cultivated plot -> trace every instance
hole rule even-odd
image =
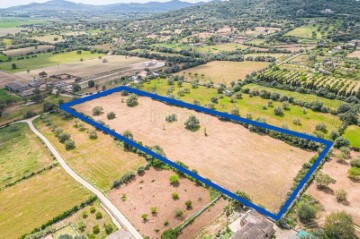
[[[236,196],[233,192],[240,191],[247,193],[255,204],[247,204],[276,219],[276,214],[290,191],[293,184],[293,180],[304,163],[308,162],[316,153],[303,150],[289,145],[284,142],[267,136],[253,133],[240,124],[224,121],[209,114],[231,119],[249,121],[215,111],[143,92],[125,87],[115,89],[61,106],[65,110],[100,129],[127,142],[151,155],[156,157],[174,167],[239,200],[244,200]],[[164,149],[167,159],[119,135],[129,129],[134,134],[134,140],[140,141],[145,145],[150,146],[159,145]],[[147,97],[139,97],[137,107],[129,107],[124,96],[119,93],[112,93],[124,89]],[[93,116],[95,120],[102,120],[109,128],[105,127],[101,124],[89,119],[69,108],[72,105],[77,111],[87,115],[92,115],[92,109],[97,106],[102,107],[104,114]],[[186,130],[183,123],[191,114],[201,121],[200,126],[197,130]],[[308,179],[325,153],[322,153],[303,181]],[[181,161],[192,170],[196,170],[199,176],[173,162]],[[176,114],[177,121],[169,123],[164,119],[170,114]],[[152,99],[166,101],[189,108],[182,108],[166,104]],[[117,117],[112,120],[107,120],[106,113],[113,111]],[[297,187],[290,199],[295,197],[301,187]],[[327,151],[331,145],[327,141],[319,140],[321,142],[327,144]],[[294,133],[308,139],[316,139],[316,138]],[[276,130],[287,133],[291,131],[276,128]],[[268,211],[255,205],[263,205]],[[192,109],[205,112],[203,113],[197,112]],[[250,122],[256,125],[260,123]],[[267,126],[269,130],[272,126]],[[88,101],[95,98],[96,100]]]

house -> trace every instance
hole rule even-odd
[[[19,82],[18,82],[15,81],[11,82],[5,85],[5,88],[10,91],[16,93],[20,93],[28,89],[28,86]]]
[[[247,212],[244,216],[240,218],[241,219],[234,222],[236,223],[240,223],[239,228],[235,233],[232,238],[233,239],[269,239],[275,233],[274,224],[265,217],[261,215],[255,211],[251,210],[252,211]]]

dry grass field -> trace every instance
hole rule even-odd
[[[37,36],[32,38],[36,40],[38,41],[45,42],[46,42],[51,44],[59,42],[63,42],[65,39],[60,35],[47,35],[43,36]]]
[[[239,62],[217,61],[213,61],[203,65],[202,65],[177,73],[180,75],[184,75],[187,80],[198,79],[202,82],[207,82],[211,81],[219,84],[224,83],[228,84],[232,81],[236,81],[240,79],[244,79],[247,74],[251,74],[253,71],[257,71],[263,69],[267,67],[269,63],[263,62]]]
[[[15,34],[20,32],[25,29],[23,28],[0,28],[0,37],[7,36],[5,35],[11,34]]]
[[[151,238],[159,238],[163,231],[173,228],[197,211],[210,202],[210,195],[208,190],[185,178],[179,178],[179,185],[173,186],[170,184],[169,177],[175,173],[167,170],[156,170],[152,168],[147,170],[143,176],[138,176],[132,181],[118,189],[115,189],[109,192],[109,198],[130,221],[143,236],[148,236]],[[187,210],[185,203],[188,199],[192,201],[192,207]],[[175,217],[177,209],[183,211],[183,215],[179,217]],[[144,222],[142,218],[142,214],[148,214],[148,221]],[[175,200],[171,197],[173,193],[178,193],[179,199]],[[151,210],[152,206],[157,208],[157,213],[152,214]]]
[[[52,219],[52,218],[77,205],[84,201],[90,197],[90,193],[76,182],[60,167],[56,167],[52,169],[17,184],[0,192],[1,203],[0,204],[0,224],[1,238],[18,238],[23,234],[31,232],[34,228],[38,227]]]
[[[14,57],[15,56],[26,55],[24,54],[39,52],[54,48],[53,46],[47,45],[44,45],[40,46],[36,47],[38,48],[32,47],[28,47],[16,49],[8,50],[2,52],[5,54],[5,55]]]
[[[360,50],[357,50],[353,52],[349,54],[348,53],[348,57],[355,57],[360,58]]]
[[[328,190],[319,190],[314,183],[307,189],[307,193],[312,196],[321,203],[324,208],[324,212],[323,212],[318,220],[321,225],[324,223],[325,216],[332,212],[339,211],[345,211],[352,215],[355,224],[360,225],[360,197],[359,182],[355,182],[348,178],[348,171],[350,167],[349,163],[344,164],[338,163],[336,157],[333,157],[330,162],[327,162],[323,167],[322,171],[327,174],[331,177],[336,181],[334,184],[330,184]],[[337,202],[335,195],[336,190],[340,189],[344,189],[347,193],[347,201],[345,204]],[[357,157],[353,157],[354,159]]]
[[[139,105],[135,107],[128,107],[119,92],[108,96],[94,100],[75,106],[75,110],[92,116],[92,110],[96,105],[104,108],[104,114],[93,118],[106,122],[110,128],[120,133],[129,130],[133,133],[135,140],[140,140],[147,146],[160,145],[164,150],[167,157],[174,162],[179,161],[183,162],[191,169],[197,170],[201,176],[208,178],[225,188],[234,192],[238,190],[243,191],[250,195],[255,203],[263,205],[270,211],[277,212],[281,204],[285,199],[293,183],[293,179],[304,163],[309,161],[314,154],[289,145],[279,140],[253,133],[241,125],[222,121],[215,117],[190,110],[169,105],[143,97],[139,97]],[[195,132],[184,129],[184,123],[190,115],[195,115],[200,121],[201,128]],[[178,121],[171,123],[165,122],[165,117],[172,113],[177,115]],[[112,111],[118,116],[112,120],[107,120],[106,114]]]
[[[97,57],[93,59],[81,62],[79,61],[71,63],[66,63],[48,67],[32,70],[28,73],[25,71],[14,74],[20,77],[25,77],[30,79],[36,76],[42,71],[46,71],[50,75],[65,73],[71,74],[76,76],[83,77],[100,73],[113,70],[131,66],[132,64],[141,63],[148,61],[147,59],[135,57],[115,56],[105,56],[100,59]],[[103,59],[107,59],[106,63],[103,62]]]
[[[26,82],[26,79],[21,77],[22,76],[17,76],[13,74],[5,72],[0,70],[0,88],[4,88],[7,83],[15,81],[24,82]]]
[[[125,152],[121,146],[116,144],[116,142],[110,137],[98,131],[98,138],[94,140],[90,139],[89,138],[87,131],[93,128],[89,128],[84,131],[80,131],[73,127],[75,121],[71,120],[67,121],[55,116],[48,118],[55,124],[64,129],[64,131],[70,134],[76,145],[76,148],[70,151],[66,150],[63,144],[62,145],[51,131],[41,120],[37,120],[36,123],[37,128],[47,137],[70,166],[76,172],[86,180],[101,190],[106,191],[110,189],[114,180],[118,179],[128,171],[135,171],[139,166],[147,164],[146,163],[145,159],[133,153]]]

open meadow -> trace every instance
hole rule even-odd
[[[166,230],[173,228],[197,211],[210,202],[210,195],[208,190],[185,178],[180,178],[177,185],[170,185],[169,177],[175,174],[172,170],[157,170],[152,168],[146,171],[142,176],[137,175],[136,178],[125,185],[109,192],[109,198],[130,221],[143,236],[148,236],[151,238],[160,238],[161,234]],[[189,208],[184,203],[189,200],[192,202]],[[147,213],[147,219],[145,222],[142,216]],[[152,213],[151,208],[156,208],[156,212]],[[179,197],[174,199],[174,193]],[[199,231],[201,228],[197,228]]]
[[[252,73],[252,72],[260,70],[265,68],[270,64],[266,62],[256,62],[250,61],[240,62],[218,61],[213,61],[190,69],[188,69],[176,74],[180,75],[184,75],[186,79],[190,81],[196,79],[203,83],[206,82],[213,82],[217,84],[223,83],[228,84],[232,81],[236,81],[241,79],[245,79],[245,76]]]
[[[190,103],[194,103],[195,99],[200,105],[205,106],[209,105],[212,98],[218,98],[218,103],[213,105],[216,110],[230,113],[232,109],[236,108],[239,109],[240,116],[245,117],[250,114],[252,119],[257,120],[260,118],[265,120],[266,123],[281,127],[285,127],[298,132],[304,132],[310,134],[314,134],[316,125],[321,123],[325,123],[327,127],[327,130],[324,134],[327,139],[331,131],[334,130],[338,130],[341,125],[341,120],[336,116],[313,111],[309,109],[304,112],[303,106],[290,105],[288,110],[285,110],[283,116],[278,116],[274,114],[274,108],[278,106],[282,107],[282,102],[273,102],[273,107],[268,107],[269,100],[259,97],[250,97],[250,95],[242,94],[242,98],[231,102],[232,101],[231,97],[218,94],[216,89],[199,86],[198,88],[192,89],[191,84],[185,83],[180,87],[175,84],[173,85],[168,85],[167,81],[159,79],[144,83],[142,89],[146,91],[152,92],[154,91],[160,95],[166,96],[169,88],[172,87],[172,94],[180,100]],[[178,95],[177,91],[187,89],[190,91],[186,94]],[[300,119],[300,124],[294,124],[294,119]]]
[[[346,130],[345,129],[344,138],[345,138],[349,140],[351,146],[360,149],[360,128],[359,126],[351,125],[352,126],[348,126]]]
[[[1,204],[0,205],[0,228],[2,238],[18,238],[24,234],[29,233],[35,228],[39,227],[65,211],[79,205],[90,197],[91,194],[70,177],[62,168],[58,166],[28,179],[22,181],[11,187],[0,191]]]
[[[125,102],[125,98],[118,93],[114,94],[74,106],[77,111],[92,116],[92,110],[96,105],[104,108],[104,114],[99,116],[93,116],[95,120],[100,120],[104,122],[117,132],[122,133],[127,130],[133,133],[135,140],[139,140],[146,145],[151,146],[158,145],[162,147],[167,157],[174,162],[181,161],[191,169],[195,170],[203,177],[208,179],[233,192],[240,190],[248,194],[255,203],[262,205],[271,212],[277,212],[284,201],[293,184],[293,180],[304,163],[309,162],[315,153],[291,146],[284,142],[270,137],[251,132],[242,125],[231,122],[221,121],[216,117],[183,108],[172,106],[144,97],[139,97],[139,105],[134,107],[128,107]],[[200,122],[200,129],[195,131],[185,130],[184,123],[190,115],[194,115]],[[178,120],[171,123],[166,122],[165,117],[171,114],[175,114]],[[105,115],[110,112],[114,112],[117,117],[112,120],[108,120]]]
[[[13,126],[0,129],[0,189],[6,185],[14,182],[22,178],[49,166],[55,162],[52,158],[49,152],[42,144],[40,140],[36,137],[25,123],[19,123]]]
[[[38,130],[44,134],[49,139],[72,169],[93,185],[103,191],[106,191],[110,189],[114,180],[121,178],[126,172],[132,171],[136,171],[137,168],[146,164],[146,160],[138,155],[134,153],[124,151],[123,147],[107,135],[97,131],[97,139],[89,139],[89,131],[94,129],[93,128],[83,123],[78,128],[74,128],[75,120],[64,120],[57,116],[49,116],[49,120],[66,132],[70,134],[75,143],[76,148],[70,151],[66,150],[64,145],[60,143],[48,126],[38,118],[35,123]]]

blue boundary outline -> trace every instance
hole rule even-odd
[[[66,103],[59,105],[60,109],[78,118],[83,121],[108,134],[126,143],[163,162],[185,174],[213,188],[230,197],[239,201],[245,205],[254,209],[260,213],[273,219],[277,222],[290,206],[311,176],[320,164],[322,160],[332,147],[333,143],[330,141],[319,138],[309,135],[285,129],[240,117],[223,112],[220,112],[199,106],[187,103],[177,100],[136,89],[125,86],[122,86],[111,89]],[[314,141],[324,145],[325,147],[299,184],[291,194],[281,208],[277,214],[272,213],[261,207],[241,197],[214,183],[175,163],[164,157],[137,143],[132,140],[128,139],[114,131],[74,110],[71,107],[91,100],[106,96],[119,91],[125,91],[150,98],[159,101],[193,110],[211,115],[228,119],[236,122],[248,124],[263,128],[298,137],[304,139]]]

